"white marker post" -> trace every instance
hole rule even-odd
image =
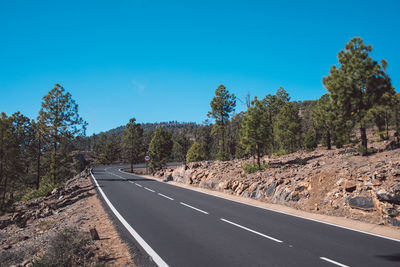
[[[148,175],[148,161],[150,160],[150,156],[146,155],[145,157],[146,165],[146,175]]]

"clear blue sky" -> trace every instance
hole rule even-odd
[[[79,105],[81,116],[89,123],[88,134],[104,131],[127,123],[130,117],[136,117],[138,122],[156,122],[173,120],[203,122],[210,108],[209,104],[218,85],[223,84],[240,98],[244,98],[249,91],[252,96],[262,97],[282,86],[288,91],[293,100],[307,100],[316,99],[326,92],[321,79],[337,61],[337,54],[354,35],[362,37],[365,43],[373,45],[373,59],[386,59],[389,65],[388,72],[396,89],[400,86],[400,1],[275,1],[172,1],[53,1],[38,1],[0,0],[0,110],[9,114],[19,111],[32,118],[37,117],[42,97],[57,83],[62,84],[72,95]],[[245,110],[239,101],[237,111]]]

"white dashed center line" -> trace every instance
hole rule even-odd
[[[146,187],[143,188],[151,192],[155,192],[155,191]]]
[[[182,202],[179,203],[185,206],[193,209],[200,212],[205,214],[209,214],[209,213],[200,209],[194,207]]]
[[[137,185],[135,186],[141,187],[143,186],[137,183],[134,184]]]
[[[277,239],[264,234],[258,232],[254,230],[250,229],[246,227],[235,223],[225,219],[221,218],[220,220],[233,225],[248,231],[261,236],[274,241],[277,242],[282,243],[283,241]]]
[[[157,194],[159,195],[170,200],[175,200],[172,198],[167,196],[160,193]]]
[[[333,264],[343,267],[350,267],[347,265],[345,265],[330,259],[325,257],[320,257],[320,259],[324,260]]]

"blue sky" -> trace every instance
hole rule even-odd
[[[398,49],[400,41],[400,1],[219,1],[40,1],[0,0],[0,109],[9,115],[18,110],[32,118],[37,117],[42,97],[58,82],[72,95],[79,105],[81,115],[89,124],[87,134],[98,133],[127,123],[130,117],[136,117],[138,122],[183,121],[203,122],[210,108],[209,104],[218,85],[223,84],[240,98],[244,99],[247,93],[261,98],[282,86],[288,91],[293,100],[307,100],[316,99],[326,92],[322,84],[322,78],[337,61],[337,54],[354,35],[362,37],[365,43],[373,45],[373,59],[386,59],[389,65],[388,72],[396,89],[400,86],[400,54]],[[245,110],[244,106],[238,102],[237,111]]]

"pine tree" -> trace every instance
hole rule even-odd
[[[205,160],[205,154],[201,146],[198,142],[194,142],[187,152],[186,159],[187,162],[193,162],[198,161]]]
[[[139,162],[141,156],[143,156],[141,152],[142,152],[143,140],[143,130],[138,123],[136,125],[136,119],[132,118],[126,126],[122,134],[122,140],[124,155],[125,159],[130,163],[131,171],[133,173],[133,164]]]
[[[70,93],[66,92],[62,86],[57,83],[54,88],[45,96],[44,95],[38,118],[38,121],[43,128],[44,139],[52,148],[52,154],[50,170],[50,174],[53,183],[56,183],[60,177],[59,165],[62,159],[59,154],[60,154],[59,148],[64,142],[72,140],[77,135],[82,134],[84,135],[87,123],[78,115],[78,106],[72,98]]]
[[[186,156],[188,151],[191,146],[191,141],[187,138],[185,134],[178,134],[172,137],[174,142],[173,147],[173,154],[174,160],[176,160],[180,162],[183,162],[184,165],[186,165]]]
[[[283,106],[289,104],[290,98],[288,94],[284,88],[280,87],[279,90],[278,88],[275,95],[267,94],[263,100],[264,105],[266,106],[269,122],[271,126],[275,124],[276,118],[280,111]],[[270,135],[272,138],[272,151],[274,151],[276,147],[279,147],[279,144],[276,144],[275,140],[274,127],[270,127]]]
[[[361,145],[366,153],[367,152],[366,119],[367,112],[371,109],[374,103],[381,103],[382,97],[385,93],[393,94],[394,90],[391,84],[390,79],[385,72],[386,62],[384,61],[380,64],[372,59],[369,55],[372,50],[372,45],[364,45],[363,40],[358,37],[354,37],[346,44],[345,49],[338,53],[339,66],[333,65],[328,76],[323,78],[323,83],[327,89],[331,94],[335,107],[341,112],[343,117],[355,121],[359,127],[361,138]]]
[[[329,94],[324,94],[318,101],[315,107],[311,111],[311,116],[315,124],[315,127],[323,131],[326,139],[325,142],[329,151],[331,148],[331,140],[332,135],[335,130],[335,122],[338,115]]]
[[[380,137],[381,140],[385,140],[389,138],[389,126],[393,111],[393,110],[395,103],[395,95],[390,93],[384,93],[382,96],[380,103],[374,103],[372,107],[369,111],[369,114],[372,119],[375,123],[378,129],[378,133]]]
[[[240,138],[241,142],[244,146],[246,148],[246,152],[257,157],[257,163],[259,168],[261,168],[260,160],[264,152],[268,146],[270,146],[272,140],[271,131],[271,126],[267,111],[265,105],[255,97],[250,108],[247,111],[243,118],[241,125],[240,134]]]
[[[301,135],[301,120],[299,116],[299,111],[297,106],[293,103],[290,103],[283,106],[282,107],[279,113],[276,117],[276,120],[273,127],[274,127],[275,140],[277,141],[282,151],[293,153],[300,145]]]
[[[163,167],[167,162],[171,154],[173,145],[172,136],[171,132],[165,130],[161,127],[158,127],[154,133],[151,141],[149,147],[148,155],[150,156],[149,167],[150,171],[154,172],[155,171],[163,168]]]
[[[220,137],[217,158],[223,160],[227,160],[228,158],[225,139],[226,137],[226,126],[232,113],[234,112],[236,105],[236,98],[234,94],[230,94],[224,85],[220,85],[215,91],[215,95],[212,100],[210,104],[211,110],[207,115],[215,120],[215,124],[213,128],[213,133]]]

